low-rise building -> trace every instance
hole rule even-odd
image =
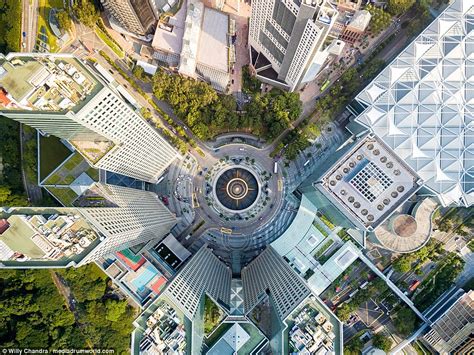
[[[153,57],[160,64],[174,69],[179,73],[183,75],[208,82],[218,91],[225,92],[230,80],[230,69],[232,58],[232,36],[230,29],[230,20],[228,15],[215,9],[205,7],[201,1],[195,0],[189,0],[184,2],[179,11],[173,16],[159,22],[153,39],[152,46],[155,50]]]
[[[339,38],[347,42],[352,44],[359,40],[367,29],[371,19],[371,14],[366,10],[362,10],[356,12],[348,24],[344,29],[342,33]]]

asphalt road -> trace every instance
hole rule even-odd
[[[22,46],[21,51],[24,52],[32,52],[35,44],[37,31],[38,2],[38,0],[22,0],[22,24],[21,29],[22,33],[26,33],[26,37],[22,37],[22,43],[25,43],[25,47]]]

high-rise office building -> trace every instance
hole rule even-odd
[[[100,0],[103,6],[117,23],[121,27],[128,32],[140,35],[144,35],[148,34],[156,23],[158,14],[153,0]]]
[[[33,210],[21,207],[8,209],[4,213],[0,213],[0,225],[8,227],[0,230],[0,259],[6,267],[53,267],[80,266],[115,252],[152,240],[158,241],[166,236],[176,223],[176,218],[163,204],[155,193],[131,188],[96,183],[87,190],[77,208],[40,208]]]
[[[268,292],[273,302],[280,320],[284,319],[300,304],[308,297],[310,291],[305,282],[294,272],[289,264],[269,245],[263,252],[248,265],[242,269],[241,275],[243,284],[245,312],[248,312],[263,299]]]
[[[230,304],[230,296],[232,273],[230,268],[225,264],[208,248],[204,246],[197,252],[178,274],[165,291],[166,295],[177,305],[188,319],[194,319],[198,310],[203,297],[205,293],[212,297],[215,301],[226,307]]]
[[[303,84],[314,80],[322,68],[329,54],[330,46],[326,41],[327,36],[335,22],[338,13],[335,7],[325,0],[253,0],[249,31],[249,45],[252,65],[259,79],[272,85],[291,91],[295,90]]]
[[[67,140],[95,167],[150,182],[156,182],[161,174],[178,155],[177,151],[158,134],[137,112],[136,104],[131,96],[109,76],[95,72],[93,68],[69,54],[24,54],[12,53],[6,56],[0,55],[0,114],[40,130],[45,133]]]
[[[96,196],[100,196],[110,207],[93,207],[79,208],[80,212],[96,230],[100,232],[103,237],[102,241],[80,264],[84,264],[114,252],[153,240],[159,241],[165,237],[176,223],[176,217],[165,207],[156,194],[152,192],[118,186],[99,184],[95,184]]]

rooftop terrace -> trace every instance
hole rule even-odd
[[[16,110],[63,112],[71,110],[76,112],[103,87],[90,73],[80,61],[68,55],[39,55],[34,57],[20,54],[16,54],[6,57],[0,55],[0,85],[4,96],[0,102],[0,109],[7,110]]]
[[[25,208],[19,208],[14,210],[12,214],[7,217],[9,228],[0,235],[0,255],[1,261],[10,261],[20,263],[31,261],[38,261],[45,262],[52,261],[61,262],[78,261],[95,245],[98,238],[96,233],[83,218],[72,209],[50,210],[32,210]]]

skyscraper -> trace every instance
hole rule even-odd
[[[156,182],[161,174],[178,155],[177,151],[160,136],[137,112],[136,104],[130,95],[112,79],[103,78],[91,67],[69,54],[24,54],[12,53],[6,56],[0,55],[0,90],[2,98],[0,102],[0,114],[40,130],[44,133],[56,136],[67,140],[95,167],[150,182]]]
[[[232,273],[230,268],[225,264],[206,246],[199,250],[183,268],[171,283],[166,290],[166,294],[181,310],[187,318],[192,320],[195,316],[203,297],[205,293],[209,295],[216,301],[223,305],[229,305],[230,301],[230,296]]]
[[[336,9],[325,0],[253,0],[249,31],[249,40],[251,63],[259,79],[272,85],[291,91],[295,90],[303,84],[313,80],[321,69],[329,54],[329,48],[326,42],[326,38],[334,23],[338,13]]]
[[[176,218],[162,203],[155,193],[124,187],[95,183],[85,192],[81,201],[77,201],[77,207],[69,208],[27,208],[17,207],[5,209],[0,212],[0,225],[5,226],[0,231],[0,260],[6,267],[55,267],[80,266],[115,252],[152,240],[158,241],[166,236],[176,223]]]
[[[82,260],[81,265],[107,255],[113,252],[122,250],[152,240],[158,241],[166,236],[177,221],[175,216],[165,207],[156,194],[152,192],[118,186],[99,184],[94,185],[98,197],[102,197],[109,207],[94,207],[78,208],[80,212],[96,230],[100,232],[103,238],[100,244]]]
[[[151,31],[157,20],[157,13],[153,6],[153,0],[100,0],[104,7],[118,24],[121,27],[128,32],[140,35],[145,35]]]
[[[294,272],[289,264],[270,246],[269,246],[248,265],[242,269],[241,275],[243,284],[245,312],[248,312],[257,304],[261,301],[262,297],[268,293],[273,301],[280,320],[284,319],[310,294],[310,290],[302,279]]]

